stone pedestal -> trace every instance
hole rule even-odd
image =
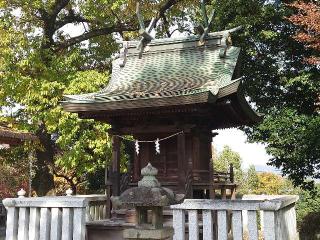
[[[185,195],[175,195],[170,189],[162,188],[155,176],[157,175],[158,171],[149,163],[146,167],[142,169],[141,173],[143,177],[136,188],[132,188],[127,190],[118,197],[112,197],[113,206],[124,207],[134,207],[136,212],[135,228],[125,229],[123,233],[123,238],[129,240],[139,240],[159,240],[172,239],[173,235],[173,228],[163,227],[163,207],[181,202]],[[148,213],[151,213],[151,219],[148,218]]]
[[[124,239],[129,240],[137,239],[142,240],[159,240],[172,239],[174,231],[173,232],[173,228],[167,227],[165,227],[161,229],[135,229],[137,228],[131,229],[126,229],[123,231],[123,235]]]

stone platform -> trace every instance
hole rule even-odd
[[[99,220],[97,221],[91,221],[86,224],[87,228],[88,240],[123,240],[123,231],[126,229],[134,228],[135,225],[132,223],[128,223],[121,220]],[[164,225],[165,228],[171,228],[172,226],[172,222],[167,221]]]
[[[134,228],[135,226],[135,218],[136,218],[134,210],[125,210],[117,210],[117,219],[109,220],[100,220],[87,222],[86,227],[87,225],[88,240],[120,240],[124,239],[123,236],[123,232],[125,229]],[[164,227],[172,227],[172,210],[166,209],[163,213],[164,223]]]

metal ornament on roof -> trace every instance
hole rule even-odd
[[[144,20],[141,13],[140,4],[141,3],[137,2],[136,9],[136,15],[137,15],[140,27],[139,33],[142,37],[137,47],[138,50],[140,50],[139,54],[139,58],[141,58],[143,53],[144,49],[149,42],[154,39],[150,34],[153,29],[155,28],[157,20],[155,19],[157,18],[152,18],[152,19],[147,29],[146,29],[144,24]]]
[[[208,19],[207,9],[206,11],[205,1],[203,0],[201,0],[201,10],[204,21],[204,26],[200,25],[198,28],[198,30],[200,33],[201,34],[200,39],[200,45],[204,45],[205,41],[205,39],[208,35],[209,31],[213,21],[215,13],[215,10],[213,10],[209,18]]]
[[[148,27],[146,28],[144,23],[144,19],[141,13],[140,3],[137,1],[136,9],[136,13],[140,27],[139,31],[139,35],[142,37],[137,45],[137,49],[139,50],[139,59],[141,59],[144,51],[147,45],[155,38],[151,36],[152,29],[155,29],[158,19],[153,17]],[[204,46],[207,37],[211,34],[209,32],[213,22],[215,14],[215,10],[214,9],[208,17],[208,15],[206,7],[205,0],[200,0],[201,6],[201,11],[203,19],[203,25],[201,24],[197,25],[197,30],[200,35],[199,46]],[[225,58],[228,50],[232,44],[230,32],[231,33],[240,29],[241,29],[241,26],[235,28],[221,32],[222,34],[221,44],[222,48],[219,54],[220,58]],[[124,67],[126,63],[128,51],[128,44],[127,40],[122,42],[123,46],[120,52],[120,59],[119,63],[120,67]]]
[[[198,26],[198,30],[201,35],[200,38],[200,45],[204,45],[206,37],[209,35],[209,31],[212,25],[214,18],[215,14],[215,10],[213,10],[209,18],[208,16],[205,4],[205,0],[200,0],[201,2],[201,11],[204,21],[204,26],[200,25]],[[228,30],[222,32],[221,46],[223,47],[220,52],[219,55],[220,58],[225,58],[226,56],[227,50],[231,47],[232,43],[231,37],[231,33],[239,30],[243,27],[239,26],[238,27]]]
[[[120,57],[120,61],[119,63],[120,67],[124,67],[127,60],[128,46],[128,42],[124,42],[123,45],[122,49],[120,50],[120,54],[119,59]]]
[[[219,54],[220,58],[225,58],[226,56],[227,50],[231,47],[232,43],[231,37],[231,33],[239,30],[242,29],[242,26],[239,26],[234,28],[223,32],[223,36],[221,40],[221,44],[223,47],[220,52]]]

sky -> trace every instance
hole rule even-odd
[[[238,129],[232,128],[231,129],[219,130],[214,132],[218,132],[217,136],[213,138],[213,144],[218,153],[221,152],[224,146],[227,145],[234,151],[238,152],[240,154],[242,161],[242,165],[245,170],[251,165],[255,165],[257,171],[265,171],[280,172],[276,168],[266,165],[271,156],[267,154],[266,150],[264,145],[260,143],[248,143],[246,134],[242,131]]]

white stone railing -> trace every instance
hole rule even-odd
[[[173,214],[174,240],[186,240],[186,231],[185,227],[188,226],[187,232],[189,239],[196,240],[200,239],[201,232],[204,240],[210,240],[214,239],[223,240],[231,239],[238,240],[243,239],[245,230],[248,230],[248,240],[259,240],[259,220],[260,218],[261,233],[264,240],[293,240],[298,239],[296,224],[296,215],[294,206],[299,197],[295,196],[264,196],[248,195],[240,200],[207,200],[187,199],[181,204],[171,206]],[[247,226],[243,223],[244,215],[247,215]],[[188,220],[186,224],[186,213],[188,216]]]
[[[86,221],[90,221],[103,220],[108,218],[107,215],[107,211],[111,211],[107,209],[107,205],[108,197],[107,195],[75,195],[74,197],[86,198],[88,202],[88,205],[86,209]]]
[[[86,209],[89,205],[89,200],[85,197],[78,197],[69,196],[65,197],[48,197],[26,198],[22,197],[16,198],[9,198],[2,201],[7,210],[6,240],[50,240],[85,240],[86,234]]]

